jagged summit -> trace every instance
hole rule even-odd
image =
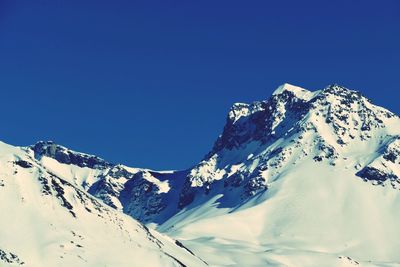
[[[280,86],[274,91],[272,95],[275,96],[275,95],[279,95],[285,92],[289,92],[293,94],[297,97],[302,99],[307,100],[311,97],[313,96],[313,92],[312,92],[308,90],[288,83],[284,83],[284,84]]]
[[[272,93],[272,95],[276,95],[280,94],[284,91],[289,91],[294,93],[299,92],[306,92],[309,90],[287,83],[285,83],[281,85]]]
[[[264,105],[267,100],[262,101],[257,101],[250,104],[244,103],[237,103],[233,104],[228,114],[228,119],[235,122],[242,117],[248,116],[255,112],[262,110],[264,107]],[[286,83],[277,88],[273,93],[271,97],[272,98],[276,97],[280,97],[281,95],[289,93],[289,94],[294,96],[303,100],[308,100],[314,95],[319,92],[312,92],[306,89]]]
[[[271,110],[275,107],[280,106],[284,106],[291,102],[299,102],[303,103],[306,102],[311,104],[325,98],[328,102],[332,102],[333,98],[341,98],[346,99],[349,101],[354,100],[357,98],[363,99],[368,102],[370,102],[367,98],[363,97],[361,93],[336,84],[330,85],[321,90],[312,91],[286,83],[277,88],[268,99],[261,101],[256,101],[250,104],[244,103],[235,103],[231,108],[228,114],[228,123],[236,123],[240,118],[247,117],[257,112],[265,112],[266,109]],[[308,106],[312,108],[312,105]],[[270,115],[274,117],[274,114]]]

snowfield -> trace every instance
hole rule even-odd
[[[323,164],[315,166],[314,162],[305,162],[295,168],[287,171],[271,184],[267,191],[255,197],[243,206],[222,211],[218,206],[218,197],[198,207],[186,210],[172,218],[158,228],[173,237],[181,240],[203,258],[216,266],[351,266],[355,265],[366,266],[399,266],[400,230],[398,226],[400,221],[400,193],[387,186],[375,187],[355,177],[350,170],[336,170],[333,166]]]
[[[133,219],[103,204],[83,191],[48,171],[32,158],[28,151],[0,143],[0,177],[1,181],[0,192],[0,205],[2,213],[0,225],[0,266],[27,266],[32,267],[55,266],[150,266],[206,266],[206,264],[170,238],[148,229]]]

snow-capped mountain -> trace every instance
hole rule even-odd
[[[179,238],[210,262],[222,266],[342,266],[399,266],[400,258],[397,252],[400,248],[399,236],[400,210],[400,172],[399,152],[400,120],[398,116],[383,108],[374,105],[359,93],[337,85],[313,92],[286,84],[277,89],[268,100],[249,104],[235,104],[229,113],[225,127],[210,153],[196,166],[190,170],[185,180],[178,205],[183,209],[158,227],[162,231]]]
[[[133,217],[145,223],[154,222],[165,221],[164,217],[173,215],[179,210],[177,205],[171,203],[178,203],[181,188],[188,171],[165,171],[159,172],[146,169],[128,167],[120,164],[113,164],[92,155],[74,151],[50,141],[46,142],[41,141],[27,148],[31,151],[36,159],[47,169],[69,181],[76,186],[98,198],[108,205]]]
[[[0,142],[0,209],[2,214],[0,224],[0,266],[26,266],[31,267],[54,266],[165,266],[206,266],[206,263],[196,256],[179,242],[149,229],[135,220],[105,205],[67,180],[54,173],[42,165],[35,159],[31,149],[13,147]],[[60,160],[65,160],[70,163],[93,167],[106,167],[105,163],[82,154],[80,158],[74,158],[71,153],[69,158],[50,149],[48,155],[61,155]]]
[[[191,203],[199,194],[222,193],[225,199],[232,195],[226,202],[233,206],[241,204],[246,199],[266,190],[269,184],[289,166],[293,167],[304,159],[312,158],[316,162],[342,166],[355,159],[354,170],[363,167],[357,174],[364,179],[378,184],[390,180],[393,187],[398,186],[396,166],[398,151],[398,141],[400,119],[392,113],[382,108],[372,105],[370,101],[359,93],[334,84],[321,91],[311,92],[301,88],[286,84],[278,88],[269,100],[250,104],[235,104],[230,111],[224,130],[211,151],[202,162],[192,169],[186,179],[184,189],[181,194],[179,205],[183,207]],[[372,153],[377,153],[382,156],[375,161],[370,158],[356,159],[357,154],[365,157]]]
[[[81,192],[86,191],[116,210],[121,211],[157,230],[179,240],[212,266],[400,266],[400,227],[400,118],[391,112],[375,105],[361,94],[338,85],[332,85],[314,92],[285,83],[277,89],[269,99],[249,104],[240,103],[234,104],[228,114],[226,125],[211,150],[199,164],[187,170],[162,172],[110,163],[98,157],[76,152],[51,142],[40,142],[24,149],[35,158],[35,164],[67,182]]]

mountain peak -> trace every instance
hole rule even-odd
[[[314,94],[314,93],[308,90],[288,83],[284,83],[284,84],[280,86],[274,91],[272,95],[275,96],[280,95],[286,92],[289,92],[293,94],[298,98],[305,100],[309,100]]]

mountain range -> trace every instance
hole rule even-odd
[[[16,147],[1,143],[0,148],[0,206],[3,214],[0,226],[0,263],[6,266],[288,266],[400,266],[400,118],[395,114],[374,104],[360,93],[335,84],[317,91],[310,91],[287,83],[276,89],[268,99],[248,104],[236,103],[230,109],[222,132],[210,150],[198,164],[185,170],[173,171],[157,171],[111,163],[96,156],[74,151],[51,141],[41,141],[29,147]]]

